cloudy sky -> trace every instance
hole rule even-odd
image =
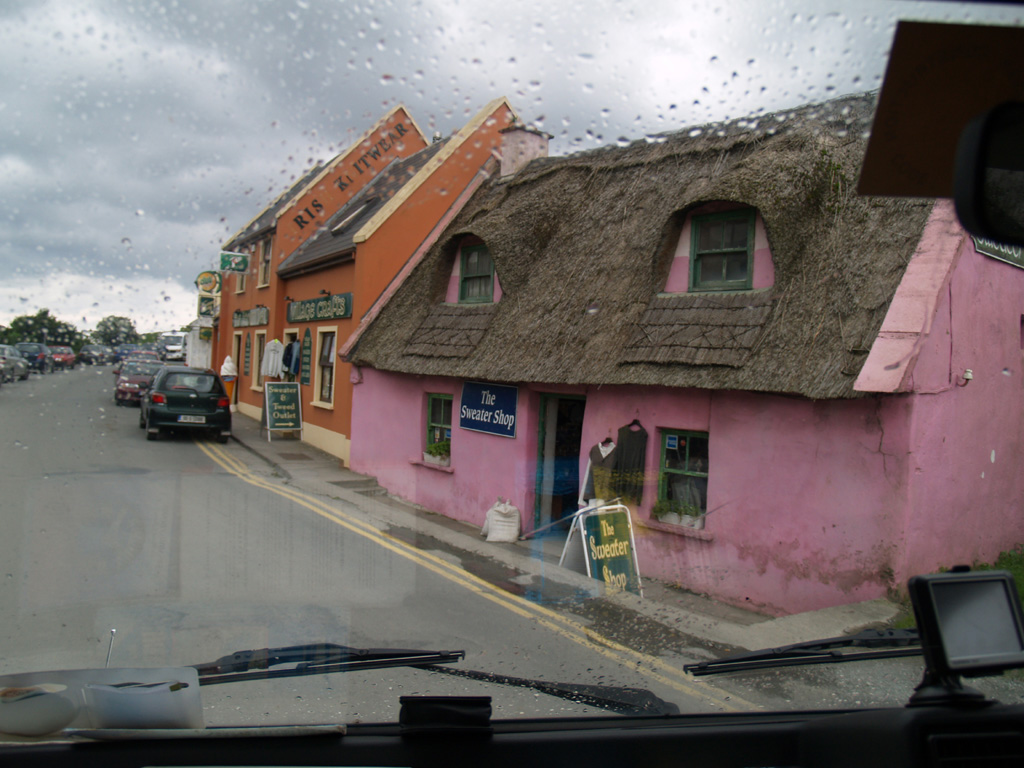
[[[85,331],[107,314],[130,315],[141,332],[182,326],[195,316],[194,276],[214,264],[219,247],[309,166],[334,156],[398,102],[406,105],[425,132],[451,133],[493,98],[507,96],[522,118],[555,135],[551,152],[561,154],[878,87],[897,18],[973,19],[1020,24],[1018,7],[961,8],[955,3],[900,0],[590,0],[397,0],[390,2],[323,0],[157,0],[24,2],[3,0],[0,11],[0,211],[6,224],[0,234],[0,324],[43,307]]]

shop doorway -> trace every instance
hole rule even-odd
[[[536,499],[534,515],[534,527],[539,528],[569,516],[576,511],[580,488],[579,466],[583,423],[586,400],[584,396],[542,394],[540,404]],[[554,530],[564,535],[564,526],[556,526]]]

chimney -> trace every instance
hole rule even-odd
[[[548,156],[548,144],[552,136],[544,132],[521,124],[517,122],[499,131],[502,135],[501,158],[501,177],[506,177],[515,174],[534,159]]]

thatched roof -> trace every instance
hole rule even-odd
[[[873,93],[727,124],[707,126],[615,148],[534,161],[510,179],[493,179],[477,192],[364,333],[348,357],[354,363],[391,371],[501,382],[604,385],[633,384],[792,393],[814,398],[855,397],[853,385],[931,210],[933,201],[857,198],[854,189],[874,105]],[[775,285],[762,290],[719,294],[662,294],[686,211],[709,201],[732,201],[757,207],[765,223],[775,271]],[[465,234],[482,237],[491,252],[504,296],[489,307],[444,305],[444,296],[458,242]]]

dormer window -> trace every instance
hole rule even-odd
[[[491,303],[494,299],[494,264],[487,247],[482,244],[477,245],[465,246],[461,249],[461,254],[458,303]]]
[[[444,299],[444,303],[467,305],[496,304],[502,300],[502,290],[499,276],[496,271],[494,261],[486,244],[478,237],[470,235],[462,238],[456,248],[452,258],[449,277]]]
[[[751,207],[692,217],[691,224],[690,291],[715,291],[750,290],[752,285],[755,231],[755,211]]]
[[[377,198],[373,197],[364,201],[354,210],[340,221],[333,225],[330,229],[331,234],[337,236],[343,233],[366,211],[377,202]]]

